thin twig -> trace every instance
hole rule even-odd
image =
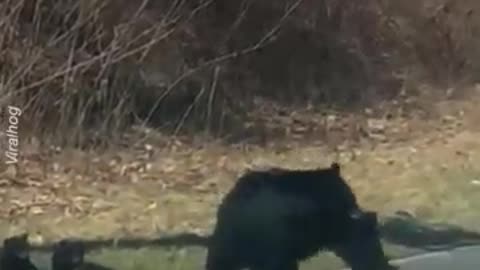
[[[208,101],[207,112],[207,127],[206,127],[208,132],[211,132],[212,126],[212,118],[213,104],[216,92],[219,75],[221,67],[216,65],[213,76],[213,80],[209,95]]]
[[[174,132],[173,137],[176,137],[186,121],[187,118],[194,107],[198,102],[203,95],[205,91],[205,87],[203,85],[201,89],[201,90],[197,95],[194,100],[189,106],[185,112],[182,116],[182,117]]]
[[[222,42],[222,43],[226,43],[231,37],[235,31],[240,25],[245,18],[246,16],[246,14],[251,4],[251,1],[247,0],[244,0],[242,4],[242,6],[244,6],[234,22],[227,33]]]

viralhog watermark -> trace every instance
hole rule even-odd
[[[5,155],[7,159],[6,163],[10,165],[18,162],[19,148],[19,122],[20,122],[19,118],[22,114],[22,110],[20,108],[13,106],[8,106],[8,124],[7,129],[5,133],[7,138],[8,146],[6,152],[5,150]]]

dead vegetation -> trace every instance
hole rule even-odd
[[[237,174],[250,165],[278,165],[293,167],[312,167],[336,158],[345,161],[353,185],[367,205],[384,212],[405,209],[432,219],[456,216],[459,223],[473,226],[475,203],[478,172],[473,164],[479,159],[474,153],[479,147],[473,138],[478,134],[479,120],[475,102],[452,101],[478,91],[473,85],[478,82],[479,6],[476,0],[368,1],[357,2],[345,0],[220,1],[40,0],[8,0],[0,2],[0,109],[13,104],[24,111],[21,121],[21,159],[17,166],[0,166],[0,232],[27,228],[47,238],[74,234],[87,237],[148,234],[166,231],[208,230],[215,203]],[[455,167],[466,165],[460,173]],[[221,139],[207,142],[206,138]]]
[[[425,220],[438,221],[456,224],[471,229],[478,229],[478,213],[480,190],[478,184],[480,173],[476,165],[480,159],[479,153],[478,132],[465,127],[466,119],[451,112],[448,119],[432,122],[405,120],[403,126],[405,134],[417,126],[443,127],[425,132],[420,135],[410,134],[405,142],[373,139],[360,145],[344,147],[335,152],[329,151],[324,146],[322,140],[292,141],[262,147],[236,148],[215,143],[193,145],[178,141],[167,149],[148,144],[131,151],[114,148],[102,154],[72,149],[65,149],[40,159],[30,156],[21,161],[17,170],[10,170],[1,174],[0,188],[2,208],[0,212],[0,233],[9,235],[26,229],[41,241],[52,241],[65,236],[83,237],[87,239],[136,236],[153,237],[164,233],[187,232],[209,233],[214,220],[214,211],[223,194],[231,187],[235,179],[248,168],[279,166],[290,168],[312,168],[329,164],[333,159],[341,162],[346,178],[358,196],[361,204],[387,215],[399,210],[407,211]],[[464,115],[476,114],[474,108]]]
[[[475,1],[404,1],[399,3],[388,1],[368,1],[361,4],[348,1],[233,1],[107,1],[87,0],[75,1],[41,0],[29,1],[3,1],[0,6],[1,82],[2,97],[0,105],[15,104],[24,110],[23,133],[41,137],[44,142],[48,137],[61,145],[91,145],[119,138],[123,132],[136,124],[158,128],[176,135],[201,131],[216,137],[230,135],[242,137],[258,113],[257,108],[272,105],[286,107],[307,105],[318,110],[375,107],[386,102],[403,105],[421,92],[419,82],[454,84],[475,81],[478,73],[477,50],[480,23],[475,15],[479,11]],[[265,125],[254,125],[255,130],[263,129]],[[441,97],[444,93],[431,94]]]

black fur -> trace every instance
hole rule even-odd
[[[5,239],[3,243],[3,248],[2,252],[0,256],[0,269],[3,270],[37,270],[37,269],[30,260],[29,253],[30,247],[28,241],[28,234],[21,234]]]
[[[57,243],[54,249],[54,252],[52,256],[52,270],[111,270],[110,268],[93,263],[84,261],[85,247],[84,243],[78,240],[68,239],[64,239]]]
[[[289,170],[278,168],[265,171],[250,171],[240,177],[231,191],[225,196],[217,212],[217,222],[209,244],[206,266],[207,270],[236,270],[241,268],[260,269],[274,269],[297,270],[299,262],[316,254],[319,250],[326,249],[333,251],[339,256],[354,270],[376,270],[391,269],[381,247],[377,230],[377,218],[374,212],[362,212],[351,189],[341,175],[340,166],[334,162],[329,168],[310,170]]]

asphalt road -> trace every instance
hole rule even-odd
[[[480,246],[472,246],[470,247],[465,247],[457,248],[447,251],[434,252],[393,260],[391,261],[393,265],[400,266],[400,270],[480,270]]]

